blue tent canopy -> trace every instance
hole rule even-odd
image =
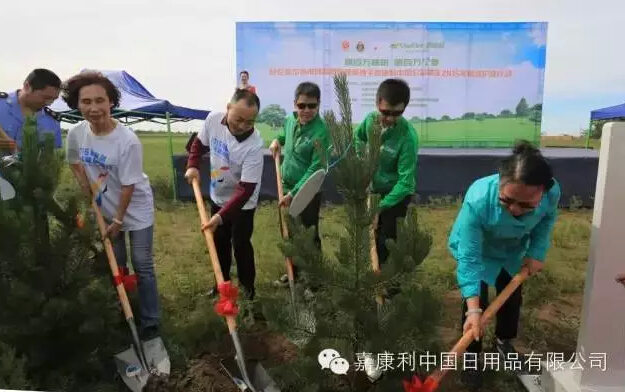
[[[166,100],[157,98],[153,95],[138,81],[132,76],[124,71],[99,71],[112,81],[119,90],[121,94],[120,106],[114,110],[113,116],[117,119],[129,124],[137,123],[143,121],[148,121],[161,123],[166,119],[168,113],[170,122],[197,120],[204,120],[210,111],[194,109],[175,105]],[[49,108],[58,113],[62,121],[71,123],[75,123],[83,119],[79,111],[70,109],[63,100],[59,97]]]
[[[604,120],[620,118],[625,118],[625,103],[619,105],[598,109],[591,111],[591,121],[600,120]]]

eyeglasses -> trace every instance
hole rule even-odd
[[[380,109],[379,111],[383,116],[392,117],[397,117],[401,116],[404,112],[404,110],[386,110]]]
[[[318,103],[297,103],[296,105],[298,109],[302,110],[306,108],[311,109],[315,109],[318,107]]]
[[[502,203],[508,206],[512,205],[516,205],[520,208],[530,210],[535,208],[535,206],[529,203],[516,201],[516,200],[504,196],[500,196],[499,199]]]

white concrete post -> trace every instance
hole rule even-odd
[[[614,280],[617,273],[625,273],[625,122],[604,124],[602,133],[589,253],[577,350],[580,372],[576,372],[579,377],[580,391],[625,391],[625,287]]]

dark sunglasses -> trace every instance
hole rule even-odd
[[[513,199],[501,196],[500,195],[499,199],[502,203],[509,206],[512,205],[516,205],[521,208],[524,209],[533,209],[536,207],[535,206],[528,203],[523,202],[519,202]]]
[[[379,111],[383,116],[392,117],[398,117],[402,115],[404,111],[405,110],[379,110]]]
[[[316,109],[318,105],[318,103],[297,103],[296,105],[298,109],[302,110],[306,108],[311,109]]]

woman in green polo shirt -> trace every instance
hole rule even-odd
[[[284,156],[281,167],[284,196],[279,204],[284,207],[288,207],[293,198],[312,174],[323,167],[323,155],[329,149],[330,139],[329,133],[325,123],[319,114],[319,109],[321,92],[319,86],[311,82],[303,82],[298,85],[295,91],[294,112],[286,118],[284,127],[280,135],[271,143],[270,148],[274,158],[280,155],[284,147]],[[303,224],[306,228],[314,226],[315,234],[315,242],[318,248],[321,249],[321,242],[319,234],[319,217],[321,202],[321,192],[319,192],[299,216]],[[279,285],[288,286],[288,278],[285,273],[275,284]],[[298,276],[298,268],[294,265],[294,273],[296,280]]]

